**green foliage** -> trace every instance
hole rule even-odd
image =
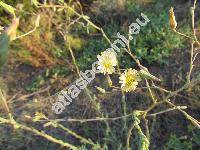
[[[32,83],[26,86],[26,90],[32,92],[36,91],[36,89],[37,91],[39,87],[44,84],[45,81],[44,78],[40,75],[36,77],[32,82]]]
[[[151,1],[152,7],[151,5],[146,7],[139,2],[136,2],[129,0],[125,1],[126,11],[123,15],[129,18],[127,26],[123,27],[122,24],[125,22],[123,21],[120,23],[119,19],[112,20],[104,26],[105,32],[111,37],[115,37],[118,31],[126,37],[128,36],[128,25],[133,22],[129,21],[134,20],[139,16],[141,12],[145,14],[150,20],[147,26],[141,27],[140,34],[133,36],[134,39],[130,41],[131,49],[137,56],[139,59],[149,63],[150,64],[154,62],[161,64],[166,63],[166,59],[172,54],[174,49],[180,48],[184,48],[186,44],[185,43],[184,39],[180,36],[173,34],[169,27],[168,22],[168,7],[170,3],[168,2]],[[114,5],[112,2],[106,0],[103,2],[99,4],[101,5],[97,6],[98,2],[92,10],[98,15],[102,13],[97,13],[97,10],[100,11],[102,10],[103,15],[106,10],[107,14],[108,14],[113,12],[109,9],[110,5],[107,5],[111,3]],[[134,66],[130,57],[125,60],[120,60],[120,65],[125,67]],[[86,45],[87,48],[84,53],[87,53],[88,50],[93,49],[98,50],[96,51],[102,50],[102,46],[98,44],[98,45],[95,44],[99,41],[101,43],[101,39],[96,39],[95,41],[94,47],[88,48],[88,45]],[[181,30],[188,32],[188,26],[183,26]],[[86,62],[81,61],[81,66],[87,66]],[[107,15],[103,19],[109,18],[109,16]],[[159,9],[162,5],[163,9]],[[113,38],[112,41],[113,41],[117,38]],[[98,10],[99,7],[103,9]],[[156,9],[153,12],[152,9]],[[109,44],[108,46],[105,48],[109,48]],[[87,58],[84,59],[87,60]]]
[[[194,126],[190,125],[188,127],[188,132],[189,132],[188,136],[184,137],[177,137],[177,135],[173,134],[171,134],[171,135],[167,143],[166,142],[165,150],[190,150],[195,149],[200,146],[200,130],[195,128]]]
[[[192,150],[192,143],[190,141],[182,140],[175,135],[171,135],[169,140],[166,145],[166,148],[164,149],[169,150]]]
[[[195,144],[199,146],[200,148],[200,130],[195,128],[194,126],[190,125],[188,127],[188,132],[192,134],[191,142],[192,140],[193,142],[193,144]]]
[[[86,69],[91,67],[91,65],[95,60],[96,62],[96,57],[98,53],[99,53],[107,48],[109,48],[104,45],[105,41],[101,39],[89,39],[85,45],[85,47],[83,47],[83,49],[81,53],[76,55],[77,57],[78,66],[82,69]]]
[[[26,90],[32,92],[36,91],[43,85],[47,82],[50,81],[50,83],[53,83],[57,78],[62,77],[66,77],[70,72],[68,68],[61,66],[57,65],[59,66],[56,66],[51,69],[46,69],[45,73],[37,76],[32,80],[32,82],[25,87]]]
[[[182,48],[186,47],[186,45],[185,41],[182,37],[172,33],[171,29],[169,28],[168,9],[170,7],[173,5],[171,1],[155,1],[157,0],[145,1],[145,0],[141,2],[140,1],[136,1],[134,2],[130,0],[126,1],[126,7],[127,11],[131,14],[136,14],[140,15],[141,12],[145,14],[150,20],[150,21],[147,26],[146,26],[142,28],[140,33],[131,41],[132,49],[137,55],[137,56],[140,60],[144,60],[150,64],[154,62],[162,64],[167,62],[166,59],[167,58],[172,54],[174,50],[178,48]],[[190,34],[189,30],[189,26],[185,25],[183,25],[180,30],[184,31],[186,33]]]
[[[150,22],[148,25],[141,29],[141,31],[131,42],[132,47],[134,52],[136,53],[138,58],[146,61],[149,63],[155,62],[160,63],[165,63],[167,58],[172,54],[174,49],[179,48],[183,48],[184,44],[184,41],[182,37],[172,34],[172,32],[169,28],[168,25],[167,12],[163,11],[157,16],[158,15],[148,13],[146,14],[150,20]]]
[[[174,49],[183,47],[184,40],[179,36],[172,34],[172,31],[168,28],[167,13],[161,13],[161,15],[157,16],[152,16],[147,14],[151,21],[149,25],[149,27],[143,29],[141,34],[140,34],[134,39],[134,43],[133,44],[134,50],[139,58],[145,60],[149,63],[156,62],[160,63],[164,63],[166,62],[168,57],[172,54]]]
[[[50,69],[46,69],[45,74],[45,78],[54,78],[61,77],[65,77],[65,76],[70,74],[70,72],[69,68],[67,68],[63,66],[55,66],[54,68]]]

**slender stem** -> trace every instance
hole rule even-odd
[[[187,78],[187,81],[190,82],[191,78],[192,71],[194,66],[193,63],[194,47],[194,40],[191,44],[190,57],[190,66]]]
[[[91,141],[90,141],[83,137],[75,133],[67,128],[60,124],[58,124],[59,127],[70,134],[74,136],[82,142],[88,144],[95,146],[97,145]]]
[[[42,131],[40,131],[32,127],[29,127],[18,123],[13,120],[7,119],[3,119],[5,118],[0,117],[0,123],[13,125],[13,127],[31,132],[39,136],[43,137],[52,142],[60,145],[63,147],[67,147],[73,150],[79,150],[79,148],[68,143],[64,142],[61,140],[55,138],[47,134]]]
[[[76,71],[79,77],[82,78],[81,73],[80,75],[80,70],[76,62],[76,61],[73,51],[70,46],[70,44],[68,41],[68,47],[73,60],[73,62],[76,68]],[[94,105],[97,109],[98,113],[100,113],[101,115],[101,113],[97,106],[98,106],[97,102],[93,99],[88,88],[86,86],[85,91],[87,95],[90,99],[90,101],[92,101]]]
[[[196,127],[200,129],[200,122],[194,118],[184,111],[185,110],[179,109],[181,108],[175,105],[169,101],[166,101],[166,103],[170,105],[172,107],[178,108],[176,109],[179,110],[183,115],[184,113],[184,115],[187,119],[191,121],[192,124],[196,126]]]
[[[156,104],[157,100],[152,91],[149,85],[149,83],[146,78],[145,80],[147,87],[148,90],[150,94],[154,104],[155,102]]]
[[[132,116],[132,113],[128,114],[123,116],[111,118],[99,118],[83,119],[71,119],[63,120],[61,121],[74,122],[79,122],[84,123],[89,122],[104,121],[114,121],[130,117]],[[159,112],[146,115],[148,117],[153,117],[157,115],[158,115],[171,111],[179,109],[187,109],[187,107],[185,106],[176,106],[175,108],[175,106],[172,108],[170,108]]]
[[[130,128],[128,132],[126,143],[127,147],[127,150],[130,150],[130,140],[132,133],[132,131],[135,127],[135,123],[133,123]]]
[[[180,35],[189,39],[194,40],[193,38],[187,35],[180,32],[176,30],[173,30],[174,32]]]
[[[157,106],[166,102],[169,101],[170,98],[176,95],[180,92],[184,90],[193,85],[197,84],[198,81],[200,81],[199,79],[195,79],[193,80],[189,83],[187,83],[180,88],[175,91],[169,93],[164,99],[164,100],[158,102],[153,104],[147,109],[145,111],[147,114],[149,112]]]
[[[102,121],[115,121],[121,119],[128,118],[126,117],[131,117],[132,116],[132,112],[131,114],[126,114],[128,115],[113,118],[101,118],[97,117],[99,118],[85,119],[69,119],[66,121],[71,122],[79,122],[83,123],[87,122]]]
[[[76,62],[76,60],[72,49],[71,48],[69,41],[68,44],[68,48],[70,52],[72,59],[76,69],[77,74],[81,77],[79,68]]]
[[[26,33],[22,35],[16,37],[14,40],[16,40],[20,38],[24,37],[36,31],[36,29],[38,28],[34,27],[35,28]]]
[[[146,115],[150,117],[151,115],[151,117],[162,114],[168,112],[173,111],[179,109],[187,109],[187,107],[185,106],[179,106],[171,108],[155,113]]]

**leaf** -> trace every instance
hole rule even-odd
[[[58,0],[59,2],[64,3],[64,0]]]
[[[21,126],[21,125],[17,123],[14,119],[12,115],[10,115],[10,121],[13,126],[15,129],[19,129]]]
[[[105,89],[104,89],[100,87],[97,87],[96,85],[96,89],[102,93],[105,94],[106,93]]]
[[[133,116],[135,127],[137,131],[136,135],[137,134],[136,138],[137,136],[137,140],[138,150],[149,150],[149,146],[150,144],[149,140],[143,132],[139,124],[140,124],[140,120],[139,116],[144,112],[141,111],[134,111],[133,114]]]
[[[33,117],[33,122],[37,122],[41,120],[42,119],[48,120],[46,119],[48,119],[43,113],[37,112],[36,111],[34,118]]]
[[[51,121],[46,123],[42,126],[45,127],[52,126],[56,128],[58,127],[57,122],[53,121]]]
[[[1,69],[7,60],[8,51],[9,43],[9,36],[5,33],[4,33],[0,35],[0,69]]]
[[[14,16],[15,16],[14,8],[11,6],[1,1],[0,0],[0,5],[7,11]]]
[[[44,124],[43,127],[47,127],[52,125],[52,122],[48,122]]]
[[[141,78],[149,79],[157,81],[162,81],[160,79],[149,73],[149,71],[147,71],[143,69],[138,72]]]
[[[32,4],[36,6],[37,8],[40,3],[36,0],[31,0]]]

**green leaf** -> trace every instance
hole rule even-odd
[[[64,0],[59,0],[59,2],[64,3]]]
[[[37,8],[40,3],[36,0],[31,0],[32,4],[36,6]]]
[[[7,60],[8,51],[9,41],[9,36],[5,33],[3,34],[1,34],[0,37],[0,69],[1,69],[3,65],[4,65]]]
[[[147,71],[142,69],[142,70],[139,71],[139,74],[141,78],[149,79],[157,81],[162,81],[160,79],[149,73],[149,71]]]
[[[48,120],[48,119],[43,113],[37,112],[36,112],[34,117],[33,120],[35,122],[37,122],[41,120],[42,119]]]
[[[15,17],[15,15],[14,8],[11,6],[1,1],[0,0],[0,5],[7,11]]]
[[[100,92],[104,94],[106,93],[105,89],[104,89],[100,87],[96,86],[96,89]]]
[[[51,121],[46,123],[42,126],[45,127],[52,126],[56,128],[58,127],[57,122],[55,121]]]

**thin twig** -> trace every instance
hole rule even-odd
[[[73,150],[79,150],[79,148],[68,143],[64,142],[61,140],[55,138],[49,135],[42,131],[40,131],[32,127],[29,127],[18,123],[13,120],[12,121],[9,119],[5,119],[1,117],[0,118],[0,123],[13,125],[13,127],[17,128],[15,129],[20,129],[31,132],[39,136],[43,137],[52,142],[58,144],[63,147],[67,147]]]

